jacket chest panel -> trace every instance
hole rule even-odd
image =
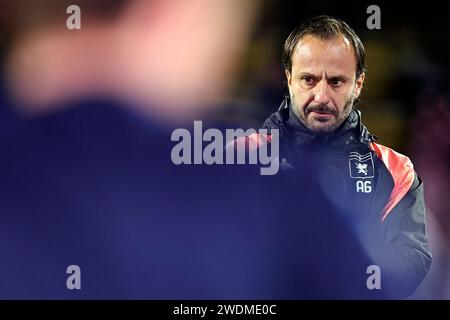
[[[288,158],[281,157],[281,163],[288,164],[281,168],[281,173],[284,174],[298,170],[310,173],[309,178],[319,185],[328,199],[336,206],[343,211],[351,215],[359,215],[363,212],[369,212],[377,196],[378,169],[379,163],[376,158],[375,153],[368,148],[360,148],[355,150],[334,152],[309,152],[305,150],[296,153],[296,155]]]

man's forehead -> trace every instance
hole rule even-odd
[[[319,67],[327,67],[335,69],[342,72],[356,72],[356,56],[352,45],[348,39],[342,35],[337,36],[329,39],[322,39],[318,37],[310,35],[308,35],[299,40],[292,56],[293,67],[310,68],[314,66]]]
[[[323,49],[324,48],[332,49],[336,49],[349,52],[354,53],[353,47],[349,39],[343,35],[341,34],[332,37],[327,39],[312,35],[307,35],[301,38],[298,42],[294,51],[295,52],[301,52],[306,49],[310,47]]]

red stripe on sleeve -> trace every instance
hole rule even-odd
[[[413,165],[409,158],[387,147],[375,143],[371,143],[371,147],[383,162],[392,176],[394,183],[394,187],[391,193],[388,201],[382,211],[382,222],[392,210],[408,192],[414,181],[414,170]]]

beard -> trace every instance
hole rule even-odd
[[[313,132],[317,134],[321,134],[330,133],[337,129],[347,119],[351,112],[354,102],[353,93],[351,98],[347,100],[341,113],[336,110],[337,109],[332,108],[327,105],[310,104],[304,108],[296,104],[295,97],[292,93],[290,96],[292,109],[294,113],[303,125]],[[315,112],[326,113],[334,115],[334,120],[327,124],[317,125],[314,124],[314,121],[309,121],[308,117],[311,112]]]

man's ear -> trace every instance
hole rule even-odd
[[[354,96],[353,98],[356,99],[359,97],[362,90],[365,77],[365,73],[362,73],[358,78],[356,81],[355,85]]]
[[[291,85],[291,81],[292,79],[291,74],[289,70],[285,69],[285,73],[287,81],[287,83],[290,88]]]
[[[288,89],[289,96],[290,95],[291,89],[292,78],[291,73],[288,69],[285,69],[286,80]]]

